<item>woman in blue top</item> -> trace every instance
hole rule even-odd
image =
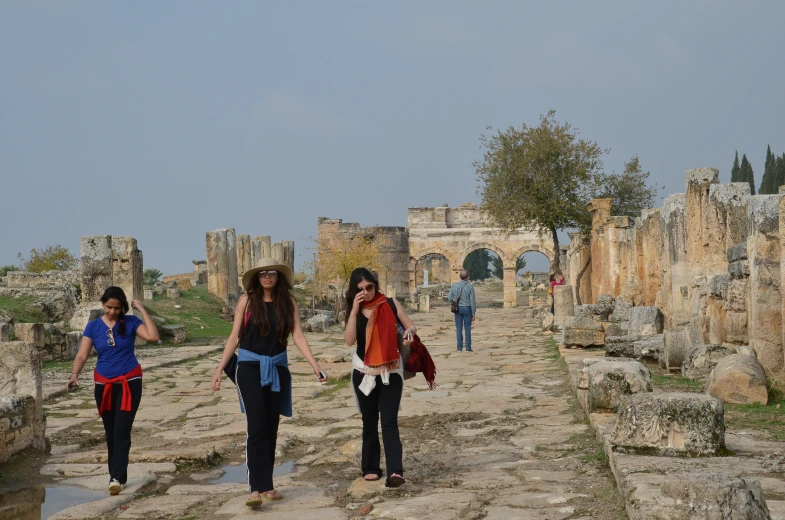
[[[246,292],[239,300],[235,310],[234,325],[211,383],[214,391],[219,391],[222,373],[239,345],[238,356],[235,371],[235,379],[241,410],[245,413],[247,422],[246,459],[250,495],[245,504],[249,507],[259,507],[265,500],[278,500],[283,497],[274,489],[273,480],[276,441],[280,414],[291,418],[291,376],[288,368],[287,347],[289,335],[320,381],[325,381],[326,377],[315,360],[301,328],[298,306],[290,291],[293,287],[293,273],[289,267],[270,257],[259,261],[258,266],[243,275],[242,284]]]
[[[100,300],[104,311],[103,316],[88,323],[84,331],[79,350],[75,357],[72,372],[66,384],[67,391],[79,386],[78,377],[93,347],[97,350],[98,358],[94,373],[96,404],[104,425],[108,454],[108,465],[110,477],[109,494],[118,495],[126,484],[132,425],[141,400],[142,388],[142,371],[134,352],[135,340],[137,336],[146,341],[157,341],[159,336],[156,326],[140,301],[131,301],[131,307],[141,313],[143,320],[128,314],[129,306],[125,293],[121,288],[113,286],[106,289]]]

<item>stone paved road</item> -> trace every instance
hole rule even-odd
[[[294,470],[275,479],[284,499],[251,511],[244,506],[246,486],[237,482],[243,469],[225,465],[242,462],[245,427],[232,384],[226,380],[220,393],[212,393],[208,383],[218,359],[218,355],[146,371],[144,393],[133,436],[131,482],[124,494],[63,510],[52,518],[188,518],[236,520],[274,515],[281,520],[380,518],[436,520],[457,518],[528,519],[624,518],[623,506],[598,447],[571,394],[565,372],[550,337],[539,333],[535,321],[522,318],[521,310],[488,307],[502,295],[479,293],[479,318],[474,329],[474,353],[455,352],[453,319],[446,305],[435,306],[430,314],[412,314],[439,370],[437,391],[429,391],[421,375],[406,383],[400,419],[407,484],[393,491],[359,479],[360,422],[347,379],[322,386],[298,356],[292,356],[295,416],[281,423],[279,439],[279,461],[294,461]],[[102,430],[88,389],[46,403],[54,450],[41,472],[41,480],[102,490],[105,484]],[[329,334],[310,334],[313,348],[333,380],[349,373],[350,349],[342,345],[342,330]],[[213,483],[222,473],[222,465],[229,483]]]

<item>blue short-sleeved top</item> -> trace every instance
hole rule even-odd
[[[134,369],[139,364],[134,351],[136,332],[139,326],[143,324],[142,320],[132,315],[124,315],[123,319],[125,323],[125,335],[121,337],[118,333],[120,322],[116,323],[112,329],[115,342],[115,346],[109,346],[107,332],[109,328],[101,318],[89,321],[82,335],[91,339],[97,352],[98,358],[95,370],[102,376],[110,379],[127,373]]]

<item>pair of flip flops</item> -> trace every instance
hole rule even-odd
[[[273,490],[273,491],[264,492],[259,494],[258,498],[250,498],[246,500],[245,505],[250,508],[260,507],[266,501],[275,501],[280,500],[284,497],[276,492],[278,491]]]

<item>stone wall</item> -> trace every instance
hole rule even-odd
[[[0,463],[4,462],[15,453],[30,447],[42,451],[46,450],[45,433],[46,422],[43,413],[42,381],[39,355],[35,347],[25,342],[0,343],[0,433]]]
[[[667,356],[670,349],[686,349],[705,344],[733,346],[750,345],[769,374],[782,372],[784,363],[783,342],[785,331],[782,318],[785,311],[780,286],[785,280],[785,262],[781,262],[785,241],[785,194],[751,196],[747,183],[719,184],[718,171],[712,168],[701,168],[686,171],[686,192],[667,196],[660,209],[647,209],[636,219],[612,216],[610,198],[590,201],[587,209],[592,213],[592,227],[589,244],[573,243],[568,252],[568,262],[573,272],[591,255],[591,269],[584,274],[590,281],[589,286],[575,284],[575,273],[570,280],[584,303],[597,301],[600,295],[620,296],[626,294],[634,305],[652,305],[658,307],[664,316],[666,362],[669,369],[679,368],[683,355]]]
[[[384,227],[374,226],[364,227],[357,223],[345,223],[340,219],[333,219],[319,216],[317,223],[318,230],[317,239],[319,244],[327,244],[336,237],[346,238],[363,234],[374,233],[379,235],[381,254],[381,264],[387,268],[377,273],[381,287],[392,286],[397,294],[406,294],[409,290],[409,249],[407,228],[403,227],[391,226]]]

